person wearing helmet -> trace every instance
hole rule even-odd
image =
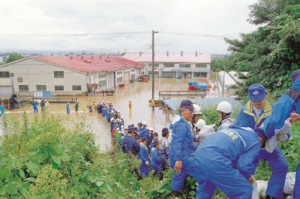
[[[228,128],[231,125],[235,123],[235,121],[232,117],[231,119],[232,108],[231,104],[229,102],[223,101],[218,104],[216,111],[220,112],[219,113],[220,120],[218,129],[217,131]]]
[[[114,128],[115,124],[114,118],[111,119],[111,125],[110,123],[111,129],[111,134],[113,129]]]
[[[142,131],[142,122],[140,122],[137,124],[138,132],[141,133]]]
[[[195,124],[199,121],[200,117],[202,114],[202,110],[200,106],[196,104],[193,104],[194,108],[194,114],[192,119],[192,123],[191,123],[193,130],[193,134],[191,135],[195,136],[199,134],[195,126]],[[199,145],[199,142],[194,142],[193,144],[195,148],[194,150],[196,150]]]
[[[162,171],[168,170],[169,169],[170,153],[170,141],[168,140],[169,136],[169,132],[168,128],[163,128],[162,131],[162,138],[159,140],[161,160],[162,166]]]
[[[198,186],[196,190],[197,194],[197,198],[212,198],[214,194],[216,187],[224,193],[229,198],[237,198],[252,199],[253,185],[255,182],[252,171],[255,159],[256,159],[261,149],[265,144],[266,138],[261,128],[250,129],[252,128],[242,128],[232,124],[229,128],[218,131],[212,135],[201,144],[195,152],[194,161],[195,166],[194,173]],[[236,162],[236,170],[232,165]]]
[[[199,133],[201,130],[206,124],[206,123],[203,119],[199,119],[195,125],[197,132]]]
[[[147,146],[149,154],[150,152],[150,146],[152,142],[153,138],[154,140],[154,134],[153,136],[154,130],[151,126],[149,129],[149,134],[146,136],[147,140]]]
[[[140,144],[141,148],[140,153],[139,151],[139,155],[141,162],[141,164],[140,169],[143,177],[147,177],[149,172],[149,166],[148,168],[149,162],[149,154],[147,148],[147,138],[143,138]]]
[[[143,137],[146,137],[149,133],[149,129],[147,127],[147,121],[145,121],[141,124],[143,124],[143,126],[139,135]]]
[[[249,128],[261,127],[262,125],[272,113],[274,105],[266,99],[267,95],[264,86],[260,84],[254,84],[249,87],[248,92],[250,101],[241,109],[237,118],[236,125],[240,127],[251,127]],[[285,158],[281,150],[277,146],[271,154],[265,150],[261,150],[257,159],[255,163],[255,167],[253,168],[252,173],[254,175],[260,160],[266,160],[271,167],[272,175],[269,180],[268,186],[266,190],[267,198],[282,198],[283,190],[285,183],[286,175],[288,171],[289,167]],[[289,140],[289,133],[288,136],[281,141]]]
[[[119,128],[121,129],[122,124],[124,127],[124,122],[123,117],[120,117],[120,121],[119,124],[120,122]]]

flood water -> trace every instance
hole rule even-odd
[[[81,117],[85,115],[87,123],[91,125],[93,133],[97,136],[96,142],[102,151],[110,148],[111,141],[110,124],[100,113],[88,113],[87,105],[91,105],[94,99],[97,103],[100,102],[107,101],[111,102],[116,109],[121,112],[121,115],[124,119],[126,129],[129,124],[133,124],[136,126],[138,122],[148,121],[148,127],[153,127],[155,132],[157,132],[161,138],[161,130],[165,127],[169,127],[170,121],[172,114],[170,116],[166,108],[159,107],[155,107],[153,112],[151,105],[150,107],[149,102],[152,96],[152,81],[151,79],[147,82],[142,82],[126,83],[124,88],[115,87],[115,92],[113,96],[103,96],[103,94],[98,94],[91,96],[76,96],[79,103],[79,111],[75,113],[75,104],[70,104],[70,109],[71,113],[67,115],[66,112],[66,104],[58,103],[54,103],[50,104],[50,110],[51,114],[58,115],[62,118],[63,124],[70,127],[73,125],[73,121],[79,121]],[[159,99],[159,91],[185,91],[189,88],[187,83],[190,79],[159,78],[158,78],[155,78],[155,99]],[[27,111],[29,120],[32,122],[35,116],[32,106],[27,106],[22,108],[13,110],[14,111],[4,110],[9,115],[13,115],[20,119],[22,115],[23,111]],[[211,91],[206,97],[213,97],[217,96],[217,88],[216,91]],[[130,100],[133,104],[131,112],[128,106]],[[71,97],[69,96],[61,96],[64,97]],[[216,76],[213,74],[212,78]],[[211,79],[212,82],[215,79]],[[39,114],[41,114],[39,108]]]

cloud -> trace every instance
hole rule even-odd
[[[121,52],[125,49],[129,52],[143,51],[145,53],[151,53],[151,33],[153,29],[159,31],[155,38],[155,48],[157,53],[169,51],[178,53],[182,50],[186,53],[193,53],[197,51],[203,53],[226,53],[228,46],[222,37],[207,37],[167,34],[171,32],[208,35],[220,35],[228,37],[239,37],[240,32],[250,32],[258,28],[246,22],[249,12],[248,6],[254,4],[257,0],[212,0],[208,1],[200,0],[154,0],[148,1],[142,0],[88,0],[82,1],[74,0],[70,1],[62,0],[43,1],[37,0],[13,0],[4,2],[0,8],[0,41],[1,45],[0,52],[44,51],[51,52],[88,51],[101,52]],[[71,36],[75,34],[98,33],[115,33],[118,32],[144,32],[133,34],[119,34],[105,35],[89,34],[85,36]],[[61,34],[65,36],[14,36],[12,35],[57,35]]]

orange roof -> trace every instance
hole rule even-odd
[[[114,71],[119,70],[123,68],[142,67],[145,65],[134,61],[132,61],[121,57],[111,56],[58,56],[31,56],[34,58],[44,61],[63,66],[69,68],[77,70],[82,72],[86,72],[109,71]]]

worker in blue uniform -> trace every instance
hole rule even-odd
[[[5,108],[2,101],[1,103],[0,101],[0,117],[4,114]]]
[[[124,127],[124,122],[123,117],[120,117],[119,129],[121,129],[122,124]]]
[[[158,134],[156,131],[153,135],[154,138],[153,139],[150,145],[150,154],[152,149],[154,146],[154,142],[157,141],[158,141]]]
[[[67,114],[70,114],[69,102],[67,102],[66,109]]]
[[[149,134],[149,129],[147,127],[147,121],[145,121],[141,124],[143,125],[139,134],[140,136],[145,137]]]
[[[143,129],[142,127],[142,123],[140,121],[137,126],[139,134],[140,133],[141,133]]]
[[[149,129],[149,133],[146,137],[148,141],[147,142],[148,151],[150,154],[150,146],[152,142],[152,141],[154,138],[154,130],[151,126]]]
[[[163,175],[161,171],[161,161],[159,151],[159,143],[158,141],[154,141],[153,148],[151,150],[151,165],[154,178],[158,173],[158,177],[160,181],[161,179],[162,181]]]
[[[111,112],[109,109],[106,115],[106,118],[108,122],[110,122]]]
[[[279,99],[277,101],[274,107],[274,109],[271,115],[266,120],[262,129],[263,129],[267,138],[272,138],[275,134],[275,129],[280,129],[283,125],[286,119],[291,118],[291,123],[295,122],[300,120],[300,115],[299,117],[300,111],[300,70],[297,70],[291,74],[291,80],[293,84],[287,92]],[[300,198],[300,173],[299,164],[298,166],[296,176],[296,180],[294,189],[293,198],[297,198],[296,199]],[[291,112],[295,111],[297,114],[295,114]],[[299,163],[300,165],[300,160]]]
[[[168,128],[163,128],[162,131],[162,137],[159,141],[159,145],[161,158],[162,167],[162,171],[168,170],[169,169],[170,153],[170,143],[168,139],[169,137],[169,132]]]
[[[171,195],[176,197],[179,195],[179,191],[182,189],[185,178],[187,174],[194,177],[194,147],[193,142],[198,141],[200,134],[194,137],[192,136],[193,130],[191,124],[192,119],[194,114],[194,106],[190,100],[184,100],[181,102],[180,109],[181,117],[174,125],[172,129],[171,149],[170,154],[170,165],[174,172],[173,175],[171,185],[172,190]]]
[[[139,158],[139,153],[141,149],[140,145],[133,137],[133,136],[135,129],[134,127],[129,127],[131,128],[127,129],[128,135],[125,136],[121,141],[122,151],[127,154],[129,155],[129,163],[128,161],[129,167],[131,167],[130,161],[132,160],[133,156]],[[141,177],[140,173],[137,168],[132,168],[132,172],[137,174],[138,180],[140,180],[142,179],[142,175]]]
[[[237,118],[236,125],[240,127],[249,127],[253,129],[255,127],[260,127],[265,121],[272,113],[274,105],[270,102],[266,100],[266,92],[264,86],[260,84],[254,84],[249,87],[248,92],[250,101],[241,109]],[[260,161],[265,159],[271,167],[272,176],[270,177],[268,185],[266,192],[268,198],[282,198],[283,190],[285,182],[287,172],[289,167],[287,162],[281,150],[277,146],[273,152],[271,153],[265,150],[261,150],[257,159],[255,162],[255,166],[253,169],[252,174],[254,175],[257,167]],[[288,139],[289,137],[285,138]]]
[[[195,177],[198,183],[197,192],[197,199],[209,199],[213,197],[216,187],[219,189],[229,198],[251,199],[252,197],[254,179],[252,171],[254,167],[253,163],[257,157],[261,149],[265,145],[266,139],[262,129],[256,127],[253,131],[251,128],[245,128],[232,125],[229,128],[221,130],[213,134],[200,144],[195,153]],[[234,164],[237,169],[233,168]]]
[[[139,153],[139,156],[141,160],[141,164],[140,169],[143,177],[147,177],[149,172],[149,166],[148,168],[149,162],[149,154],[147,148],[147,138],[143,138],[141,144],[140,142],[141,149]]]
[[[113,117],[111,120],[110,127],[111,125],[111,134],[112,132],[112,131],[115,125],[115,121]]]
[[[33,105],[34,113],[38,113],[38,107],[37,109],[38,101],[37,103],[35,99],[33,103],[31,103],[32,107]]]

